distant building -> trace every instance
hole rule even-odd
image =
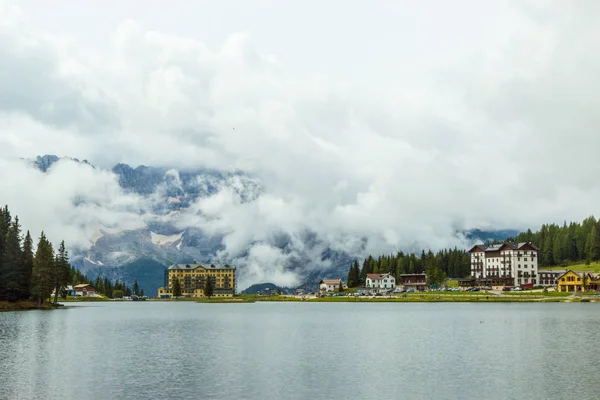
[[[73,287],[76,296],[84,296],[82,297],[91,296],[95,296],[96,294],[96,290],[92,285],[88,284],[78,284],[80,285],[76,285]]]
[[[538,270],[539,280],[539,285],[546,286],[557,286],[558,282],[558,277],[566,272],[565,270]]]
[[[231,297],[235,295],[236,281],[236,268],[228,265],[216,265],[212,264],[208,265],[194,264],[174,264],[169,266],[165,275],[166,280],[165,287],[158,288],[158,297],[163,298],[168,298],[173,296],[172,290],[174,281],[179,280],[182,296],[189,297],[204,297],[204,291],[207,279],[212,280],[213,292],[213,297]]]
[[[405,288],[403,289],[413,289],[416,291],[424,291],[428,289],[426,273],[421,273],[419,274],[401,274],[399,278],[399,284]]]
[[[469,252],[471,256],[471,277],[476,279],[476,285],[503,286],[532,286],[538,284],[538,248],[530,242],[524,243],[504,243],[487,246],[481,245],[475,245]]]
[[[588,289],[596,291],[600,291],[600,274],[598,274],[588,273],[586,277],[585,288]]]
[[[558,277],[558,288],[557,288],[559,292],[580,292],[584,290],[584,278],[585,274],[581,274],[574,271],[567,271]]]
[[[382,289],[387,290],[394,289],[396,286],[396,282],[394,277],[391,274],[388,273],[384,274],[367,274],[366,281],[366,287],[371,289],[375,289],[378,291]]]
[[[331,292],[337,291],[339,289],[339,285],[342,284],[343,289],[345,285],[343,283],[341,279],[324,279],[320,281],[319,285],[319,289],[320,291]]]

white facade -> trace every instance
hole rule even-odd
[[[471,249],[471,276],[477,279],[489,279],[497,281],[503,280],[508,284],[515,286],[533,283],[535,285],[539,284],[538,269],[538,250],[532,243],[521,243],[517,244],[505,243],[504,244],[494,245],[486,247],[481,245],[475,246]]]
[[[396,286],[395,278],[389,274],[368,274],[366,280],[366,287],[374,289],[394,289]]]

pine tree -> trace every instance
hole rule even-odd
[[[54,278],[53,276],[55,294],[54,301],[55,305],[58,301],[58,297],[63,288],[67,286],[67,282],[68,278],[70,265],[69,264],[68,253],[65,247],[64,241],[61,241],[58,253],[55,258],[54,266]]]
[[[596,256],[597,250],[597,233],[596,228],[594,225],[587,236],[586,247],[586,260],[592,261],[593,260],[597,260]]]
[[[23,298],[27,293],[27,285],[23,286],[22,251],[20,245],[21,241],[20,234],[20,227],[18,217],[15,220],[8,229],[5,236],[2,263],[0,267],[2,279],[0,283],[0,299],[11,301],[16,301]]]
[[[543,261],[545,265],[555,265],[553,255],[552,237],[548,234],[545,239],[543,249]]]
[[[136,294],[136,297],[139,293],[139,286],[137,280],[135,280],[133,286],[133,292],[135,296]]]
[[[33,267],[34,261],[33,246],[33,242],[29,231],[27,231],[24,241],[23,245],[22,260],[22,273],[21,277],[22,281],[21,286],[26,290],[24,290],[22,299],[28,299],[31,295],[31,284]]]
[[[348,272],[347,283],[348,287],[355,287],[354,274],[354,264],[351,264]]]
[[[54,257],[52,245],[47,239],[44,233],[42,231],[38,244],[34,260],[32,279],[32,296],[37,301],[39,306],[42,306],[49,297],[52,291],[54,283]]]
[[[176,298],[181,296],[182,295],[181,286],[179,279],[175,278],[172,283],[172,289],[173,297],[175,297]]]
[[[340,282],[338,288],[338,292],[341,293],[344,291],[343,285],[341,281]]]
[[[355,284],[354,287],[359,287],[360,285],[360,269],[359,264],[357,260],[354,261],[353,270],[353,279]]]
[[[209,277],[207,277],[204,290],[204,295],[210,299],[211,296],[212,298],[213,292],[213,286],[212,279]]]

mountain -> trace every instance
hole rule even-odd
[[[136,279],[149,295],[156,293],[158,287],[163,285],[165,268],[172,263],[190,263],[196,261],[201,263],[220,262],[219,254],[224,248],[221,235],[207,235],[199,226],[181,228],[180,218],[185,212],[189,216],[190,208],[197,200],[211,196],[225,188],[234,192],[241,203],[254,202],[265,192],[260,180],[242,172],[225,172],[202,168],[191,170],[182,170],[144,166],[132,167],[121,162],[111,169],[123,191],[137,196],[143,204],[136,213],[142,213],[145,226],[131,230],[123,230],[114,226],[98,228],[90,247],[83,249],[71,249],[72,263],[89,277],[101,276],[124,281],[130,284]],[[349,254],[334,251],[313,232],[307,231],[292,239],[288,234],[274,232],[266,244],[279,249],[286,258],[286,270],[293,272],[302,279],[302,288],[314,290],[322,278],[346,278],[349,266],[353,259]],[[461,233],[470,241],[502,240],[516,235],[518,231],[511,230],[497,231],[483,231],[475,229]],[[51,173],[52,166],[62,158],[53,155],[44,155],[30,162],[43,173]],[[236,256],[238,260],[227,260],[237,265],[248,257],[247,253]],[[238,281],[244,280],[247,269],[240,267]],[[65,157],[66,159],[94,167],[88,161]],[[76,206],[87,200],[77,197],[72,203]],[[258,242],[248,246],[265,244]]]
[[[508,238],[513,238],[517,236],[521,231],[512,229],[501,230],[485,231],[478,229],[471,229],[463,232],[465,238],[472,242],[502,241],[506,240]]]
[[[61,158],[55,155],[46,155],[42,156],[39,156],[32,162],[36,168],[40,169],[43,172],[47,172],[50,167],[55,163],[61,159],[67,159],[76,162],[89,165],[93,167],[87,160],[80,161],[76,158],[65,157]]]

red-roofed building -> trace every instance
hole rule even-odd
[[[378,291],[383,289],[384,290],[393,290],[396,286],[395,278],[391,274],[387,273],[385,274],[367,274],[366,281],[366,287],[370,289],[374,289]]]

